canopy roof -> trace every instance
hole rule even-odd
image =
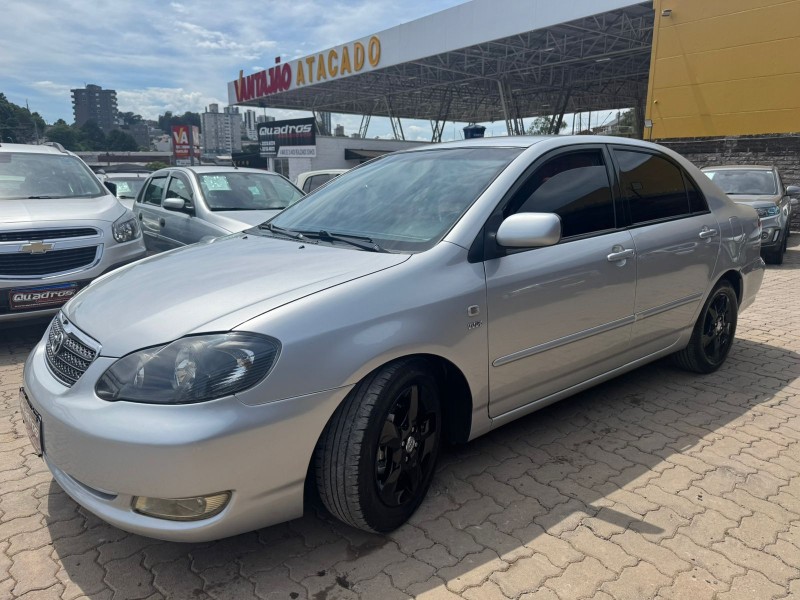
[[[627,0],[475,0],[347,44],[277,66],[278,85],[253,87],[251,97],[237,93],[239,87],[247,93],[246,82],[241,79],[229,83],[230,104],[387,117],[398,118],[429,119],[436,128],[445,121],[480,122],[506,120],[510,133],[520,133],[523,117],[616,109],[624,107],[641,107],[647,94],[654,16],[652,3]],[[343,61],[345,53],[353,60],[361,44],[362,66],[357,72],[355,61],[347,73]],[[280,75],[288,66],[292,76],[281,84]]]

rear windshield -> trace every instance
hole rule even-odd
[[[116,196],[120,199],[134,199],[143,186],[146,180],[146,177],[136,178],[122,178],[114,177],[107,180],[110,182],[116,184]]]
[[[63,154],[40,154],[32,153],[0,152],[0,199],[36,199],[94,197],[102,196],[106,193],[95,176],[81,160],[74,156]]]
[[[777,195],[777,184],[775,175],[772,171],[747,169],[727,169],[715,171],[711,169],[703,172],[727,194],[732,195]]]

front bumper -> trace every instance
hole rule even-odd
[[[351,388],[346,387],[256,406],[246,406],[233,396],[195,405],[163,406],[103,401],[95,396],[93,386],[97,379],[116,359],[99,356],[71,389],[63,386],[50,373],[44,361],[44,344],[40,342],[25,362],[24,385],[31,404],[41,416],[44,457],[56,481],[77,502],[111,524],[133,533],[167,540],[194,542],[218,539],[302,516],[304,482],[315,444],[332,413]],[[186,522],[169,521],[135,513],[131,507],[133,497],[178,498],[203,495],[222,491],[232,491],[231,501],[221,513],[205,520]]]

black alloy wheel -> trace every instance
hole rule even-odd
[[[439,386],[428,360],[415,357],[399,359],[376,369],[357,384],[333,414],[316,446],[314,461],[317,489],[322,502],[331,514],[346,523],[367,531],[381,533],[392,531],[404,523],[422,503],[433,477],[443,434]]]
[[[705,374],[715,371],[723,364],[733,345],[738,319],[738,298],[731,284],[724,280],[718,283],[706,301],[695,324],[689,343],[684,349],[674,354],[674,359],[678,366],[687,370]]]
[[[728,295],[718,292],[712,299],[705,312],[701,342],[704,354],[709,362],[715,364],[721,364],[728,352],[733,341],[732,328],[733,307]]]
[[[434,450],[438,447],[439,425],[436,412],[426,405],[427,398],[421,397],[419,385],[415,384],[403,390],[394,401],[385,419],[379,440],[375,466],[375,481],[379,495],[384,504],[393,507],[400,506],[412,500],[434,467]]]

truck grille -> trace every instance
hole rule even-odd
[[[98,231],[93,228],[55,228],[51,229],[24,230],[18,231],[0,231],[0,242],[34,241],[72,238],[79,237],[94,236],[98,235]]]
[[[71,387],[82,375],[86,371],[97,355],[97,350],[82,341],[72,332],[68,331],[60,312],[52,322],[46,346],[46,363],[52,374],[67,387]]]
[[[43,254],[9,253],[0,254],[0,276],[39,276],[60,273],[90,266],[95,260],[97,253],[98,246],[92,246],[61,250],[52,250]]]

